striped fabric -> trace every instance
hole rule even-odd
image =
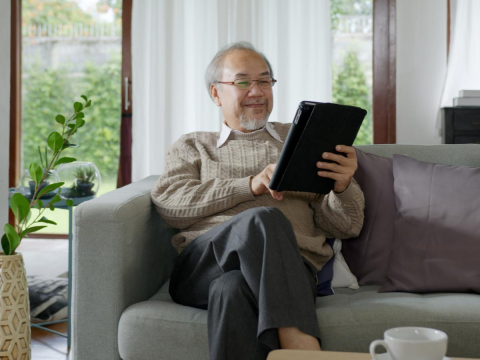
[[[43,278],[36,276],[27,276],[28,287],[29,291],[31,322],[34,323],[38,323],[58,320],[67,318],[68,314],[68,279],[60,278]]]

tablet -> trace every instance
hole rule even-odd
[[[354,106],[308,101],[302,101],[298,107],[288,134],[269,185],[270,189],[278,191],[298,191],[325,194],[329,193],[334,187],[334,180],[318,176],[317,161],[328,162],[333,162],[322,158],[324,152],[342,154],[335,150],[336,145],[352,145],[357,135],[367,111]]]

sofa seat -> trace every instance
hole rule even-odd
[[[475,294],[464,294],[444,293],[440,294],[378,293],[380,286],[363,286],[356,290],[341,288],[335,289],[335,295],[317,298],[317,316],[319,323],[323,349],[333,351],[368,352],[370,341],[382,338],[385,329],[400,326],[419,326],[436,328],[445,331],[449,336],[449,347],[446,355],[460,357],[478,357],[480,353],[480,296]],[[173,302],[169,295],[167,281],[156,294],[147,301],[141,302],[128,307],[122,314],[119,325],[119,351],[122,359],[129,360],[155,359],[160,354],[167,359],[208,359],[207,311],[179,305]]]

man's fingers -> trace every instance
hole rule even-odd
[[[268,179],[270,180],[273,175],[274,170],[276,166],[276,164],[272,164],[268,165],[264,170],[264,172],[267,176],[268,174]]]
[[[336,148],[337,151],[342,152],[347,154],[347,158],[356,158],[356,152],[354,147],[353,146],[337,145]]]
[[[335,180],[346,181],[349,177],[344,174],[328,171],[321,171],[317,172],[318,175],[323,177],[330,178]]]
[[[352,160],[352,159],[345,157],[346,156],[330,153],[323,153],[322,156],[323,159],[325,159],[337,162],[338,164],[345,165],[351,162]]]
[[[351,172],[351,171],[347,166],[343,166],[336,164],[338,163],[321,162],[317,162],[317,168],[321,170],[325,169],[330,170],[337,173],[347,174]]]
[[[278,192],[274,190],[271,190],[269,189],[271,193],[272,197],[278,200],[282,200],[283,198],[283,192]]]

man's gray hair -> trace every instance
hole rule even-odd
[[[240,41],[225,46],[220,49],[214,57],[208,66],[206,70],[205,77],[205,82],[208,92],[211,98],[210,89],[210,85],[220,80],[223,72],[223,62],[226,56],[236,50],[248,50],[253,52],[261,56],[265,61],[268,67],[270,73],[270,77],[274,78],[273,70],[270,63],[264,54],[256,50],[254,46],[250,43],[245,41]]]

